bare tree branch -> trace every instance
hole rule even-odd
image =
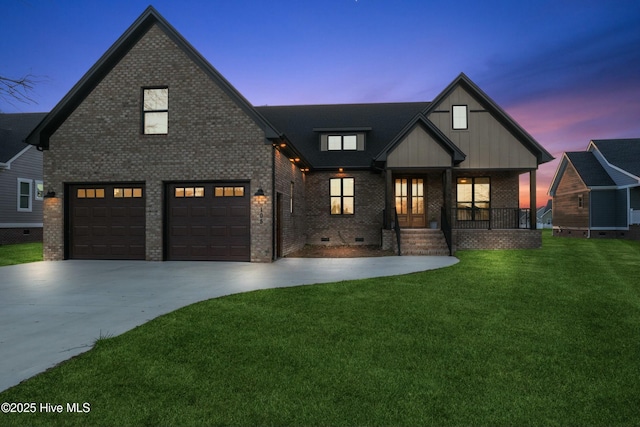
[[[37,76],[29,74],[16,79],[0,76],[0,100],[14,106],[14,101],[16,101],[27,104],[37,104],[37,101],[31,97],[31,93],[38,82],[37,77]]]

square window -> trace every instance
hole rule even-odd
[[[223,197],[224,195],[224,188],[222,187],[215,187],[214,192],[214,196],[217,197]]]
[[[337,150],[341,150],[342,148],[342,136],[336,135],[331,135],[329,136],[328,137],[328,150],[332,151]]]
[[[240,197],[244,196],[244,187],[235,187],[234,190],[234,196],[236,197]]]
[[[468,128],[468,124],[467,107],[466,105],[454,105],[452,108],[452,118],[453,129],[463,130]]]
[[[357,139],[356,135],[347,135],[343,136],[343,150],[357,150]]]
[[[185,197],[185,189],[182,187],[176,187],[175,190],[175,197],[177,198],[181,198]]]
[[[142,196],[142,188],[134,188],[133,191],[133,197],[136,198],[141,198]]]

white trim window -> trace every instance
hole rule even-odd
[[[464,130],[468,129],[468,122],[467,105],[452,105],[452,128],[455,130]]]
[[[17,212],[32,212],[32,185],[33,181],[30,179],[17,178]]]
[[[328,151],[352,151],[357,150],[357,135],[353,134],[354,135],[328,135]]]
[[[168,104],[169,102],[168,87],[162,87],[160,88],[143,88],[143,133],[147,135],[160,134],[168,134]]]

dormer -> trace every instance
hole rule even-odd
[[[320,151],[365,151],[366,143],[366,138],[367,132],[371,131],[372,127],[359,127],[357,128],[314,128],[313,131],[319,135]]]

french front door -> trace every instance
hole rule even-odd
[[[426,227],[426,216],[425,203],[424,182],[424,178],[405,177],[407,178],[395,178],[395,205],[399,224],[401,228],[419,228]]]

